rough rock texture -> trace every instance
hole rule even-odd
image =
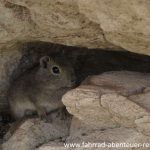
[[[67,140],[66,139],[66,143],[77,143],[81,145],[81,148],[79,149],[85,149],[83,148],[87,147],[91,150],[95,149],[100,150],[106,150],[110,149],[112,150],[116,150],[116,148],[115,146],[113,147],[108,148],[109,146],[104,146],[104,142],[107,145],[107,144],[112,143],[127,143],[125,144],[134,143],[148,143],[150,142],[150,138],[146,136],[141,133],[138,132],[133,129],[126,128],[122,127],[117,127],[119,128],[110,128],[101,130],[97,130],[83,133],[81,134],[77,134],[76,132],[72,132],[75,134],[71,134]],[[132,148],[130,147],[121,148],[118,147],[117,149],[122,150],[132,150]],[[139,150],[148,150],[148,148],[140,147],[135,149]],[[86,126],[85,127],[81,126],[79,126],[77,127],[84,131],[84,129]],[[103,144],[103,147],[98,147],[98,142],[100,146],[100,144]],[[83,122],[79,123],[82,124],[82,123]],[[76,149],[78,149],[77,146]],[[84,142],[84,146],[83,144]],[[96,145],[97,143],[97,147]]]
[[[115,142],[122,143],[120,142],[131,143],[150,143],[150,112],[149,114],[150,106],[149,97],[150,89],[149,91],[150,81],[150,74],[144,74],[136,72],[121,71],[119,72],[107,72],[102,74],[98,76],[93,76],[86,79],[82,84],[82,85],[75,89],[70,91],[63,96],[63,101],[67,108],[70,113],[74,115],[74,118],[72,122],[70,134],[66,141],[69,143],[74,142],[81,143],[82,141],[87,142]],[[144,147],[140,147],[139,150],[144,149]],[[132,148],[127,148],[130,150]]]
[[[60,43],[65,45],[82,46],[82,47],[97,48],[124,49],[138,53],[150,55],[149,49],[150,45],[149,37],[150,35],[150,31],[149,27],[150,23],[149,2],[148,0],[125,0],[121,1],[117,0],[110,1],[110,0],[67,0],[44,0],[46,1],[37,0],[36,2],[33,0],[1,0],[0,5],[0,35],[1,39],[0,41],[1,45],[0,46],[8,44],[9,41],[13,42],[20,41],[33,41],[37,40],[50,42],[55,43]]]
[[[83,134],[78,134],[75,132],[66,140],[65,144],[62,142],[57,141],[53,142],[50,142],[47,144],[42,145],[38,150],[64,150],[68,149],[71,150],[73,149],[78,150],[82,150],[87,148],[91,150],[116,150],[116,147],[109,147],[109,144],[107,148],[104,146],[104,142],[106,145],[112,142],[115,143],[148,143],[150,142],[150,138],[140,133],[139,133],[132,129],[129,129],[121,127],[120,128],[108,129],[101,131],[93,131],[89,133],[87,132]],[[129,147],[122,148],[117,147],[118,150],[133,150],[133,148]],[[69,147],[70,146],[66,145],[70,143],[78,143],[76,144],[78,145],[73,148]],[[139,147],[135,149],[138,150],[148,150],[148,147]],[[103,143],[103,147],[98,147],[98,142],[99,144],[99,145]],[[84,130],[83,126],[79,126],[80,129]],[[97,143],[97,147],[96,145]]]
[[[150,27],[149,29],[150,21],[150,2],[147,0],[121,0],[123,1],[116,0],[110,1],[112,0],[78,0],[79,7],[79,11],[84,14],[87,18],[98,24],[102,30],[104,34],[105,39],[110,42],[127,50],[139,53],[144,53],[150,55],[150,51],[149,50],[150,46],[150,42],[149,38],[150,34]]]
[[[85,84],[76,89],[71,91],[63,97],[63,101],[67,108],[69,112],[73,114],[78,118],[96,129],[108,127],[114,127],[120,125],[127,127],[135,127],[135,120],[142,118],[150,115],[147,109],[149,102],[147,95],[149,91],[145,89],[150,86],[150,75],[148,74],[137,73],[135,72],[121,71],[123,72],[113,72],[103,73],[102,75],[90,77],[85,81],[82,83]],[[134,95],[138,95],[139,93],[145,101],[139,101],[142,99]],[[133,101],[137,101],[135,104]],[[146,90],[146,93],[143,92]]]
[[[29,119],[25,120],[21,123],[18,123],[14,125],[6,135],[5,137],[6,141],[2,146],[2,149],[5,150],[15,149],[16,150],[34,150],[34,149],[39,147],[41,144],[46,143],[50,140],[60,139],[67,136],[69,133],[70,117],[66,118],[66,120],[61,120],[61,116],[56,112],[55,111],[52,115],[51,113],[51,117],[53,121],[52,123],[48,121],[46,122],[39,119]]]
[[[57,140],[49,142],[48,143],[43,145],[37,149],[35,150],[66,150],[65,146],[64,148],[64,143],[59,141],[60,140]]]
[[[71,45],[89,47],[103,47],[111,48],[116,46],[106,41],[103,36],[103,33],[99,25],[91,21],[79,12],[77,1],[73,0],[59,0],[55,1],[51,0],[51,1],[47,0],[45,1],[37,0],[36,2],[32,0],[2,0],[0,4],[0,22],[1,20],[0,27],[0,37],[3,37],[0,42],[1,43],[5,43],[11,40],[18,40],[29,41],[38,40],[64,44],[67,45]]]

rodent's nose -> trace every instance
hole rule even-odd
[[[76,86],[76,79],[71,79],[69,83],[68,87],[72,87]]]

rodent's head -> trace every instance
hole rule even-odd
[[[45,84],[50,86],[50,88],[55,89],[57,89],[65,87],[72,87],[74,86],[76,82],[76,78],[75,75],[74,70],[69,61],[70,60],[68,60],[61,56],[53,56],[52,58],[48,56],[45,56],[40,59],[40,64],[39,75],[40,79],[39,80]]]

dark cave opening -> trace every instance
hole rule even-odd
[[[31,68],[32,68],[39,63],[40,56],[41,57],[45,55],[49,55],[50,56],[54,54],[56,55],[61,53],[63,58],[63,55],[69,60],[75,70],[78,81],[80,82],[84,79],[89,75],[94,75],[99,74],[103,72],[110,71],[115,71],[124,70],[142,72],[150,72],[150,56],[145,55],[141,54],[138,54],[127,51],[112,51],[109,49],[92,49],[76,47],[62,45],[49,43],[47,42],[35,41],[37,42],[32,42],[24,43],[23,46],[22,53],[22,57],[18,66],[13,72],[11,79],[12,80],[16,79],[19,76],[27,70]]]

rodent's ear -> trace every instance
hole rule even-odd
[[[47,68],[47,63],[50,62],[50,57],[48,56],[42,56],[44,57],[40,58],[40,66],[43,68]]]

